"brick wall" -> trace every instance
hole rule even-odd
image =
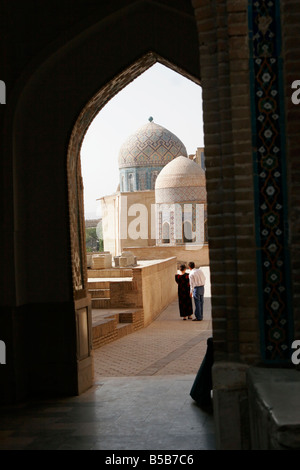
[[[201,84],[203,88],[203,103],[207,184],[208,218],[208,230],[210,253],[213,325],[216,357],[223,358],[241,358],[250,362],[258,360],[259,354],[255,256],[253,184],[249,82],[249,63],[247,8],[247,1],[215,1],[193,0],[199,34],[199,44],[201,75]]]
[[[144,312],[144,327],[149,324],[157,317],[167,305],[177,297],[177,285],[175,282],[175,275],[177,271],[177,262],[175,257],[162,260],[154,260],[144,261],[142,266],[132,268],[132,281],[115,281],[110,283],[110,308],[142,308]]]
[[[177,298],[177,285],[175,282],[175,275],[177,271],[177,267],[176,258],[168,258],[170,259],[151,262],[150,260],[148,266],[133,268],[133,281],[140,283],[139,290],[141,287],[144,315],[144,325],[146,326],[152,322],[163,310],[169,303]]]
[[[191,250],[186,250],[184,246],[170,246],[138,247],[129,247],[128,250],[132,252],[138,259],[143,260],[149,260],[162,259],[172,257],[177,257],[177,265],[184,263],[186,264],[190,261],[194,261],[197,266],[209,266],[209,252],[208,245],[203,245],[203,247],[199,249]]]

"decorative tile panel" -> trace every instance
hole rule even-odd
[[[201,187],[195,187],[179,188],[175,187],[173,188],[164,188],[156,189],[155,193],[155,197],[156,203],[172,203],[191,202],[206,203],[206,189]]]
[[[163,168],[163,167],[138,168],[131,167],[120,169],[120,181],[125,183],[121,184],[120,188],[122,192],[126,192],[130,190],[128,183],[128,178],[130,174],[134,175],[133,180],[133,191],[151,190],[154,189],[155,181],[156,177]]]
[[[287,200],[285,174],[285,153],[284,100],[281,72],[282,67],[281,60],[280,1],[249,1],[249,16],[251,88],[253,135],[254,192],[256,196],[256,230],[258,279],[262,357],[265,362],[274,363],[289,362],[291,357],[292,331],[292,315],[291,311],[288,246]]]

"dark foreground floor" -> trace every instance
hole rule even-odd
[[[1,413],[0,430],[0,449],[69,450],[175,450],[213,450],[215,446],[213,422],[212,415],[200,409],[188,394],[195,376],[183,376],[129,377],[107,378],[79,397],[34,403],[3,409]]]
[[[21,449],[61,450],[65,449],[78,450],[128,451],[133,450],[167,450],[179,452],[215,449],[215,443],[213,415],[200,409],[190,396],[190,391],[205,353],[207,339],[211,334],[210,299],[206,298],[204,303],[205,309],[203,322],[182,321],[179,315],[177,300],[170,304],[150,326],[94,351],[95,385],[81,396],[40,402],[33,402],[16,406],[0,408],[0,450]]]

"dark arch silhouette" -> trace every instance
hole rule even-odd
[[[67,393],[79,393],[91,383],[91,370],[90,309],[86,286],[86,263],[84,251],[82,182],[80,164],[80,148],[87,129],[96,114],[112,97],[144,71],[158,61],[200,84],[199,50],[196,22],[191,4],[182,0],[173,2],[171,7],[167,1],[149,2],[145,0],[128,2],[112,2],[71,25],[58,36],[53,36],[29,63],[11,93],[7,109],[6,134],[7,182],[13,189],[12,198],[6,203],[14,209],[14,228],[15,234],[13,252],[15,270],[8,273],[14,286],[15,303],[20,306],[18,322],[12,326],[22,339],[19,344],[35,344],[40,356],[35,356],[33,349],[19,348],[15,361],[22,373],[31,377],[30,381],[23,380],[24,393],[28,392]],[[11,374],[15,373],[12,365]]]

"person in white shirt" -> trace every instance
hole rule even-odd
[[[206,278],[203,272],[200,268],[198,269],[195,268],[195,263],[190,261],[188,265],[191,270],[189,274],[190,288],[190,296],[193,297],[195,306],[195,316],[196,318],[192,321],[199,321],[203,320],[203,315],[204,293],[204,287]]]

